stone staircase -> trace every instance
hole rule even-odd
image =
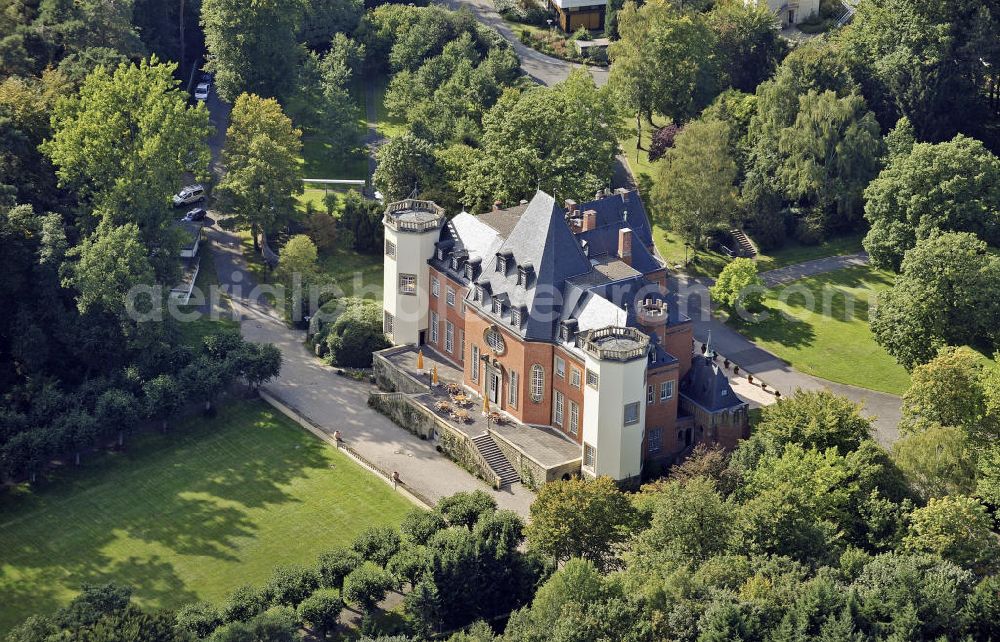
[[[757,249],[742,229],[732,229],[730,232],[736,243],[736,254],[741,257],[752,258],[757,255]]]
[[[491,435],[486,432],[472,439],[472,440],[478,450],[492,470],[500,477],[500,483],[501,487],[520,481],[520,476],[500,449]]]

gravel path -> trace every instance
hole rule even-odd
[[[767,287],[773,287],[807,277],[852,267],[869,265],[869,258],[867,252],[861,252],[856,254],[832,256],[808,261],[763,272],[759,275]]]

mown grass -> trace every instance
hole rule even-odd
[[[794,369],[828,380],[895,394],[903,393],[910,383],[909,374],[875,341],[868,324],[869,309],[875,304],[877,293],[892,286],[893,275],[865,266],[845,269],[802,279],[769,291],[766,297],[767,319],[757,323],[750,323],[733,317],[729,323],[758,345],[788,362]]]
[[[118,582],[133,585],[138,603],[147,608],[175,608],[194,600],[220,601],[239,584],[265,582],[276,565],[313,563],[321,551],[348,543],[368,525],[397,524],[411,505],[379,479],[259,400],[224,405],[214,419],[194,418],[174,426],[166,436],[154,431],[134,438],[125,451],[84,459],[84,467],[59,470],[38,488],[8,487],[0,495],[0,631],[5,631],[33,613],[47,613],[69,602],[83,582]]]

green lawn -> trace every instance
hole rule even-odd
[[[358,145],[352,149],[344,151],[337,143],[340,134],[334,132],[314,131],[304,131],[302,140],[303,144],[302,155],[300,159],[304,178],[327,179],[347,179],[366,180],[368,172],[367,152],[362,142],[366,132],[365,99],[363,86],[359,83],[353,83],[351,89],[351,95],[354,99],[353,118]]]
[[[276,565],[313,563],[321,551],[348,543],[368,525],[397,524],[412,505],[383,482],[261,401],[236,402],[221,408],[215,420],[194,419],[173,428],[167,437],[154,432],[134,439],[125,452],[89,458],[81,470],[65,469],[39,489],[6,489],[0,497],[0,632],[32,614],[50,612],[70,600],[81,583],[115,581],[133,585],[138,603],[151,608],[173,608],[198,599],[218,602],[241,583],[263,584]]]
[[[387,138],[393,138],[401,136],[409,131],[408,125],[404,119],[389,115],[384,103],[385,94],[388,87],[389,79],[385,76],[379,76],[370,82],[374,82],[377,119],[377,130],[379,134]]]
[[[362,254],[350,249],[339,240],[334,252],[324,253],[320,258],[320,269],[332,278],[344,292],[345,296],[357,296],[378,301],[382,301],[383,289],[384,261],[381,254]]]
[[[761,272],[824,257],[848,254],[854,254],[863,251],[862,242],[865,234],[855,234],[832,238],[817,245],[803,245],[790,238],[783,247],[768,254],[760,254],[757,258],[758,268]]]
[[[659,126],[650,126],[648,122],[642,120],[642,148],[637,148],[638,138],[634,115],[624,120],[626,136],[619,140],[619,144],[640,187],[644,186],[642,176],[646,176],[650,186],[655,181],[658,175],[660,165],[662,161],[650,162],[647,151],[652,139],[652,134],[657,130]]]
[[[659,225],[654,225],[653,230],[654,242],[659,253],[666,261],[668,266],[682,265],[688,260],[687,268],[680,271],[695,276],[703,276],[716,277],[731,259],[726,255],[704,248],[696,250],[692,248],[686,248],[682,239],[676,234],[667,230]]]
[[[900,395],[909,386],[909,377],[906,371],[875,342],[868,325],[868,306],[874,304],[877,293],[891,286],[893,275],[868,267],[855,267],[803,279],[769,292],[765,301],[769,314],[768,319],[754,325],[734,318],[729,323],[758,345],[788,362],[798,370],[824,379]],[[806,305],[810,296],[814,301],[814,305]],[[853,300],[853,309],[845,302]]]

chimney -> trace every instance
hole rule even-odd
[[[619,231],[618,246],[618,255],[621,260],[630,265],[632,261],[631,253],[632,241],[632,230],[629,228],[621,228]]]
[[[583,213],[583,217],[581,231],[584,232],[592,230],[597,227],[597,211],[590,209],[592,210],[587,210]]]
[[[573,213],[577,208],[577,202],[572,199],[566,199],[564,202],[564,206],[568,214],[569,213]]]

